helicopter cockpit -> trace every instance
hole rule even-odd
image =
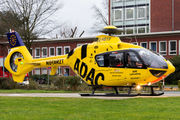
[[[127,50],[122,50],[118,51],[108,52],[96,55],[95,59],[99,67],[112,67],[129,68],[133,68],[144,69],[148,67],[150,68],[154,68],[167,69],[168,67],[166,61],[165,63],[165,58],[164,58],[160,55],[152,51],[147,49],[135,48],[131,48]]]

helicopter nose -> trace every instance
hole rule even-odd
[[[173,66],[171,62],[168,61],[168,69],[167,74],[170,74],[174,72],[175,71],[175,67]]]

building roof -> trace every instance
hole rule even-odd
[[[118,35],[118,37],[120,37],[122,39],[126,39],[132,37],[142,38],[149,37],[155,37],[168,36],[176,36],[180,35],[180,31],[167,31],[163,32],[159,32],[147,33],[139,34],[125,35]]]
[[[138,38],[153,37],[168,36],[176,36],[180,35],[180,31],[167,31],[165,32],[157,32],[149,33],[137,34],[133,34],[129,35],[131,34],[125,35],[116,35],[116,36],[121,38],[119,39],[123,39],[132,38],[130,37],[134,38],[134,37]],[[95,40],[95,36],[91,36],[93,37],[86,37],[74,38],[70,38],[54,39],[48,39],[44,38],[46,39],[33,40],[34,43],[42,42],[47,43],[52,42],[50,43],[55,42],[66,42],[79,41],[83,41],[81,42],[88,41],[93,41]],[[8,44],[8,41],[4,42],[5,41],[0,41],[0,44]]]

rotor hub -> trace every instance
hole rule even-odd
[[[122,30],[121,30],[114,26],[108,26],[104,27],[101,31],[100,29],[100,32],[111,35],[112,34],[120,34],[124,31]]]

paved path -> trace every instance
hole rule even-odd
[[[10,96],[14,97],[12,96],[27,97],[67,97],[82,98],[91,98],[106,99],[121,99],[136,98],[134,97],[112,97],[96,96],[80,96],[79,93],[0,93],[0,96]],[[176,97],[180,96],[180,91],[165,91],[165,94],[161,96],[136,96],[139,97]]]

